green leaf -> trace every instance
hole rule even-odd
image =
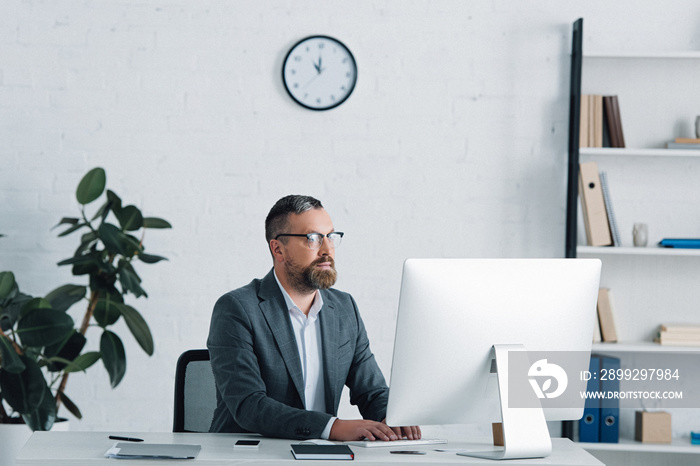
[[[113,293],[108,293],[100,290],[98,300],[93,314],[98,324],[103,328],[116,322],[119,318],[121,314],[119,307],[123,302],[123,298],[119,292]]]
[[[135,297],[148,296],[145,291],[140,285],[141,280],[129,263],[125,263],[119,269],[119,280],[125,292],[129,292],[133,293]]]
[[[119,307],[131,332],[144,351],[150,356],[152,356],[154,351],[154,344],[152,335],[146,322],[138,311],[129,305],[124,305]]]
[[[100,359],[102,355],[99,351],[95,351],[82,354],[76,358],[66,367],[65,372],[73,372],[84,371],[95,363]]]
[[[74,225],[78,223],[79,223],[80,219],[79,218],[67,217],[63,217],[52,229],[56,228],[61,225],[66,224]]]
[[[2,363],[2,369],[14,374],[18,374],[25,370],[26,367],[19,356],[16,352],[10,340],[3,335],[0,335],[0,360]]]
[[[75,403],[62,391],[60,398],[67,410],[72,414],[78,419],[82,419],[82,415],[79,409]]]
[[[115,226],[109,223],[102,223],[98,229],[99,236],[108,251],[115,254],[128,255],[127,243],[124,239],[123,233]]]
[[[79,224],[74,225],[59,234],[58,237],[63,237],[87,225],[88,224],[83,223],[79,223]]]
[[[138,257],[142,262],[151,264],[156,263],[162,260],[168,260],[168,259],[162,256],[146,254],[142,252],[138,254]]]
[[[85,298],[87,291],[87,287],[84,286],[67,284],[60,287],[50,292],[45,298],[54,310],[64,312],[74,304]]]
[[[112,388],[116,387],[122,379],[126,370],[126,358],[123,344],[120,338],[111,331],[105,330],[102,335],[100,343],[100,350],[102,354],[102,359],[105,367],[109,375]]]
[[[49,387],[45,385],[43,398],[41,404],[34,409],[27,413],[23,413],[22,416],[26,424],[34,431],[47,431],[51,429],[56,419],[57,407]]]
[[[11,293],[16,286],[16,283],[14,275],[12,272],[7,271],[5,272],[0,272],[0,300],[3,300],[9,297]]]
[[[5,303],[4,307],[0,313],[0,327],[5,331],[13,327],[18,319],[25,304],[26,304],[33,299],[32,297],[23,293],[18,292],[10,299],[9,303]]]
[[[74,329],[69,335],[57,344],[45,346],[44,353],[51,361],[48,365],[48,370],[54,372],[63,370],[67,363],[73,360],[79,355],[86,343],[86,337]]]
[[[142,227],[143,223],[143,217],[141,212],[136,206],[130,205],[125,207],[118,212],[119,213],[115,212],[115,216],[116,216],[123,230],[128,231],[134,231],[138,230]]]
[[[122,203],[121,198],[112,191],[107,189],[107,197],[109,204],[109,209],[116,214],[121,211],[122,207]]]
[[[143,220],[143,228],[163,229],[168,228],[172,228],[172,225],[167,221],[163,219],[155,217],[145,217]]]
[[[43,298],[32,298],[26,302],[23,306],[21,311],[20,316],[21,317],[25,315],[29,312],[36,309],[51,309],[51,306],[49,302]]]
[[[66,313],[44,308],[34,308],[20,317],[17,326],[17,332],[24,346],[39,348],[57,343],[63,340],[73,329],[74,323],[72,318]]]
[[[133,255],[139,253],[143,251],[143,247],[138,239],[132,235],[123,234],[127,247],[130,252],[128,257],[133,257]]]
[[[96,273],[103,267],[103,263],[101,260],[101,254],[98,250],[84,254],[85,253],[77,253],[74,257],[63,260],[58,263],[59,266],[66,265],[73,265],[72,272],[75,276]]]
[[[98,167],[91,170],[83,177],[78,186],[76,192],[76,197],[79,203],[83,205],[89,204],[101,196],[105,188],[106,182],[106,174],[103,168]]]
[[[4,400],[16,411],[21,414],[28,414],[37,408],[42,402],[46,393],[47,385],[40,368],[34,360],[24,355],[20,355],[21,360],[26,367],[24,371],[15,374],[0,368],[0,391]]]

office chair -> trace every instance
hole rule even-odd
[[[194,349],[183,352],[177,361],[175,379],[174,406],[173,432],[208,432],[210,427],[217,401],[215,383],[210,363],[210,357],[207,349]]]

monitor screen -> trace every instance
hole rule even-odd
[[[567,392],[578,394],[586,389],[586,383],[575,371],[587,371],[595,321],[601,262],[597,259],[409,259],[404,263],[390,382],[387,421],[389,425],[434,425],[488,423],[501,421],[498,380],[494,373],[492,346],[497,345],[523,345],[527,354],[536,354],[531,371],[540,370],[550,352],[570,352],[578,356],[569,368]],[[547,394],[541,405],[547,420],[572,420],[581,418],[585,401],[581,397],[550,408],[544,403],[563,384],[551,381],[539,385]],[[511,389],[511,394],[534,393],[534,376],[518,389]]]

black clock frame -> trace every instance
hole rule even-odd
[[[326,111],[337,107],[346,101],[354,91],[358,76],[358,70],[357,63],[354,56],[348,47],[339,40],[333,37],[325,35],[312,35],[301,39],[292,46],[287,53],[282,63],[281,76],[285,89],[290,97],[299,105],[310,110],[317,111]],[[325,39],[333,41],[346,50],[354,66],[355,72],[354,78],[348,92],[344,97],[344,98],[327,107],[320,108],[307,105],[296,98],[290,90],[284,75],[286,65],[292,53],[298,45],[313,39]]]

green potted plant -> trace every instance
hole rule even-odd
[[[73,256],[57,264],[71,266],[73,275],[84,277],[85,285],[69,284],[61,286],[42,297],[34,297],[21,292],[12,272],[0,272],[0,423],[24,422],[33,430],[48,430],[53,426],[61,402],[77,419],[82,417],[79,409],[66,393],[67,379],[72,372],[84,371],[101,359],[108,374],[112,387],[119,385],[126,371],[126,357],[122,340],[110,327],[123,318],[136,341],[147,354],[153,355],[154,346],[150,329],[139,312],[124,300],[130,293],[136,298],[147,295],[133,265],[139,261],[152,265],[166,258],[146,253],[143,243],[145,231],[150,228],[172,228],[168,222],[159,218],[143,216],[138,208],[132,205],[122,206],[122,200],[113,192],[107,189],[105,201],[89,220],[85,208],[105,193],[106,175],[102,168],[94,168],[83,177],[75,191],[80,208],[80,217],[64,217],[57,225],[69,225],[60,237],[83,230],[79,245]],[[96,327],[101,331],[99,351],[84,351],[88,327]],[[87,306],[82,321],[77,327],[67,310],[81,301]]]

